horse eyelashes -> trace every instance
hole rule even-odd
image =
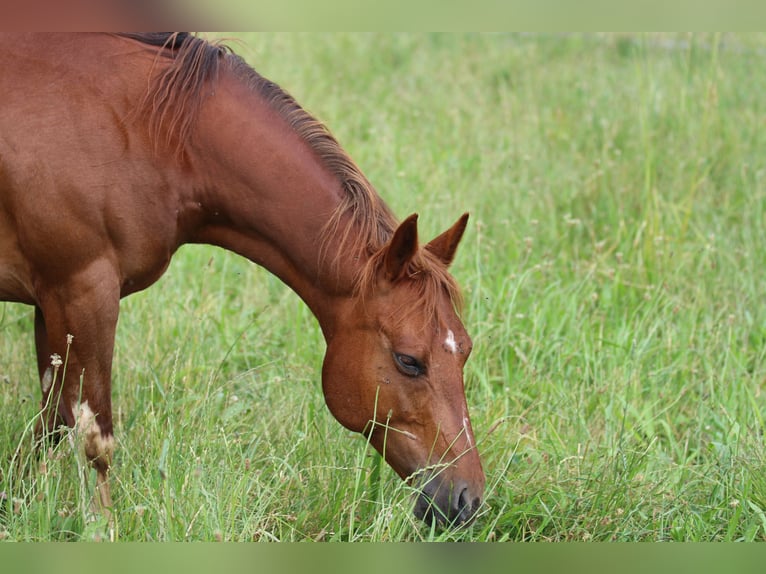
[[[421,362],[414,357],[404,354],[395,353],[394,356],[395,362],[399,370],[404,374],[411,377],[416,377],[421,375],[425,372],[425,368]]]

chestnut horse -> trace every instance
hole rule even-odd
[[[416,214],[400,223],[325,126],[307,113],[281,88],[261,76],[227,48],[188,34],[3,35],[0,46],[0,300],[33,304],[37,359],[42,391],[41,434],[64,425],[80,429],[86,455],[97,471],[97,498],[107,514],[111,506],[108,474],[114,447],[110,391],[112,358],[120,298],[150,286],[162,275],[180,244],[212,244],[237,253],[271,271],[299,295],[317,318],[327,344],[321,384],[328,408],[344,427],[364,434],[396,472],[419,488],[414,512],[423,519],[456,524],[471,520],[481,503],[485,481],[464,396],[463,368],[473,345],[458,315],[459,291],[448,269],[467,223],[467,214],[425,246],[418,242]],[[67,358],[65,377],[55,367],[56,355]]]

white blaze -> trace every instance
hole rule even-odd
[[[464,429],[466,434],[466,437],[470,447],[473,447],[473,438],[471,432],[469,428],[469,420],[467,416],[464,416],[462,420]]]
[[[457,352],[457,344],[455,339],[454,334],[451,330],[448,330],[447,337],[444,342],[444,345],[447,350],[453,354]]]

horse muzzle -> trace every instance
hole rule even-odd
[[[417,517],[428,523],[435,521],[440,525],[449,526],[457,526],[469,524],[475,517],[481,505],[484,486],[483,480],[480,485],[475,485],[463,480],[440,480],[434,478],[427,482],[418,495],[415,505],[414,512]]]

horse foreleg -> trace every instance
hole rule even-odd
[[[42,393],[41,432],[47,436],[60,424],[75,428],[77,438],[81,442],[85,456],[97,472],[97,484],[98,504],[107,516],[112,505],[108,478],[114,447],[111,401],[111,367],[119,304],[119,282],[110,265],[94,263],[65,282],[59,282],[49,289],[40,289],[35,320],[35,336]]]
[[[42,414],[36,426],[36,434],[38,438],[48,441],[58,442],[59,433],[53,432],[60,426],[66,423],[55,408],[46,408],[48,397],[55,397],[49,392],[53,383],[55,373],[59,379],[58,369],[48,342],[48,336],[42,311],[39,307],[35,307],[34,328],[37,362],[43,400],[42,407]]]

